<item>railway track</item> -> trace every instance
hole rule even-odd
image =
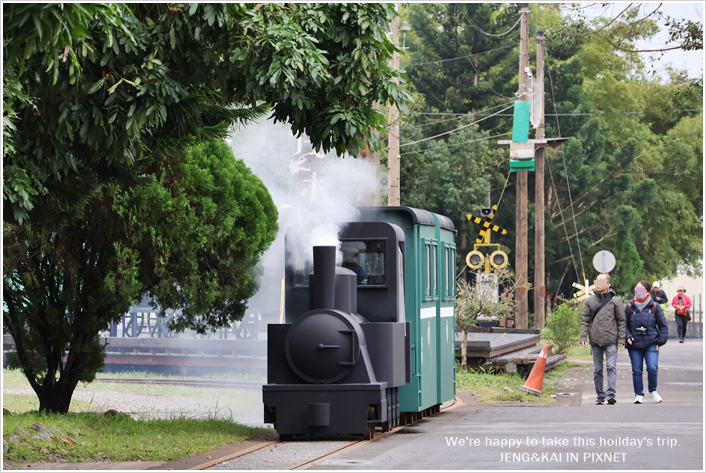
[[[164,385],[185,386],[198,387],[215,388],[256,389],[262,389],[263,382],[235,381],[199,380],[195,380],[187,379],[183,380],[161,379],[136,379],[114,378],[96,378],[93,382],[102,383],[135,384],[153,384]]]
[[[220,464],[226,463],[243,456],[280,444],[287,443],[283,441],[268,441],[261,444],[220,458],[214,459],[202,464],[189,468],[189,470],[205,470]],[[374,439],[370,440],[354,440],[349,444],[312,459],[308,460],[288,469],[290,470],[302,470],[309,466],[338,454],[344,451],[372,442]],[[423,417],[419,416],[415,421],[402,425],[396,427],[386,432],[376,432],[375,439],[384,438],[412,424]],[[461,402],[459,398],[455,398],[453,403],[445,407],[441,407],[441,412],[457,407]]]

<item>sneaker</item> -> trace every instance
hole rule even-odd
[[[644,399],[644,396],[638,395],[635,396],[634,404],[642,404]]]
[[[662,398],[661,397],[657,392],[658,391],[653,391],[648,393],[649,397],[655,402],[658,403],[662,402]]]
[[[608,398],[607,399],[607,404],[612,405],[614,405],[617,401],[615,397],[610,397]]]
[[[607,405],[609,401],[598,399],[597,398],[596,405]]]

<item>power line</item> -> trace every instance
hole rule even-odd
[[[415,63],[407,65],[403,65],[405,68],[410,67],[425,65],[432,64],[437,64],[466,58],[469,56],[460,56],[458,57],[445,59],[420,63]],[[485,51],[477,53],[470,54],[471,57],[480,55],[496,51],[513,47],[519,45],[519,43],[514,43],[505,46]]]
[[[574,210],[573,200],[570,187],[570,181],[565,158],[563,145],[561,148],[564,167],[569,198],[570,200],[572,215],[575,229],[580,262],[582,266],[583,280],[585,283],[586,279],[586,275],[581,252],[579,235],[577,227],[576,218]],[[547,67],[549,74],[551,88],[557,126],[557,131],[560,138],[561,136],[560,127],[556,107],[556,103],[551,72],[551,68]],[[549,64],[548,55],[545,48],[545,56],[548,64]]]
[[[471,140],[459,143],[443,146],[431,148],[427,148],[423,150],[406,152],[399,155],[400,156],[417,153],[422,153],[427,151],[444,149],[452,147],[460,146],[466,144],[475,142],[484,141],[504,136],[512,134],[512,131],[507,133],[501,134],[479,139]]]
[[[473,122],[450,131],[446,132],[430,137],[419,140],[413,142],[402,144],[401,143],[400,148],[406,146],[437,138],[460,130],[468,127],[472,125],[476,124],[493,116],[497,114],[491,114],[480,120]],[[513,107],[514,103],[504,109],[497,113],[499,113]]]
[[[415,125],[401,126],[400,129],[418,128],[433,125],[450,121],[458,120],[464,118],[472,118],[475,116],[483,116],[488,115],[481,112],[486,112],[505,105],[507,103],[503,103],[498,105],[481,110],[481,111],[463,114],[460,114],[455,118],[448,119],[420,125]]]
[[[456,7],[463,15],[469,23],[472,26],[480,32],[485,35],[495,37],[501,37],[506,35],[510,33],[520,22],[522,17],[520,15],[520,18],[509,30],[504,33],[500,34],[496,34],[488,33],[484,31],[473,22],[468,16],[465,11],[456,5]]]
[[[571,243],[566,226],[565,220],[563,216],[563,212],[561,208],[561,204],[555,184],[552,171],[548,161],[545,160],[545,164],[549,170],[556,201],[559,208],[559,211],[567,240],[570,251],[571,258],[575,269],[576,275],[578,280],[582,280],[579,275],[572,248]]]
[[[690,112],[699,111],[703,111],[702,107],[697,109],[678,109],[663,111],[658,110],[654,111],[619,112],[601,112],[579,113],[546,113],[545,116],[583,116],[606,115],[614,115],[618,114],[623,115],[631,115],[655,113]],[[419,115],[428,116],[466,116],[468,113],[453,113],[431,112],[420,112]],[[503,114],[498,116],[513,116],[513,114]]]

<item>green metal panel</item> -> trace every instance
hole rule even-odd
[[[440,228],[438,219],[434,217],[435,226],[429,225],[413,224],[411,218],[403,212],[398,213],[389,207],[383,210],[384,218],[379,214],[374,215],[376,222],[381,220],[398,225],[406,235],[405,256],[406,275],[405,288],[406,320],[410,322],[411,334],[411,382],[400,387],[400,410],[406,412],[417,412],[453,398],[455,394],[454,320],[453,316],[441,319],[440,315],[442,306],[446,315],[454,304],[453,298],[449,299],[444,292],[446,287],[445,275],[438,269],[445,266],[445,253],[446,245],[454,245],[454,233]],[[433,257],[433,271],[430,275],[429,293],[427,293],[427,283],[426,248],[428,242],[430,250],[430,261],[432,256],[431,249],[436,248]],[[436,287],[432,282],[436,274]],[[439,381],[443,379],[443,384],[440,388]],[[442,339],[444,346],[439,346]]]
[[[437,355],[437,404],[441,404],[455,397],[455,265],[455,233],[437,226],[437,234],[439,241],[439,247],[438,270],[440,275],[439,297],[437,303],[438,316],[437,321],[437,337],[436,341]]]
[[[419,233],[420,225],[401,226],[405,233],[406,243],[406,279],[405,284],[406,320],[410,322],[411,334],[411,351],[410,355],[411,363],[411,382],[399,388],[400,404],[400,410],[406,412],[418,412],[421,401],[421,373],[419,368],[418,351],[420,302],[417,296],[421,290],[421,284],[419,277],[422,271],[420,267],[421,259],[416,255],[421,254]]]
[[[515,101],[514,105],[513,130],[512,141],[524,143],[527,142],[529,137],[530,103],[526,101]]]
[[[531,172],[535,171],[535,159],[530,159],[528,160],[510,160],[510,171],[514,172],[519,171],[531,171]]]
[[[437,310],[438,296],[438,275],[436,262],[438,257],[438,240],[436,236],[438,226],[420,226],[420,266],[422,270],[420,274],[421,290],[418,297],[420,301],[419,322],[419,329],[418,336],[413,339],[418,345],[417,356],[420,368],[421,382],[421,393],[419,405],[419,411],[437,404],[438,391],[437,386],[438,382],[437,375],[437,320],[439,315]]]

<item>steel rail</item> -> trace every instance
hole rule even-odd
[[[374,438],[370,440],[357,440],[350,444],[339,448],[314,459],[305,462],[291,468],[288,470],[300,470],[317,462],[324,460],[342,452],[373,441],[373,440],[385,437],[416,422],[416,421],[398,426],[386,432],[376,434]],[[191,470],[204,470],[213,466],[227,462],[239,457],[255,452],[270,446],[285,443],[282,441],[269,441],[257,446],[252,447],[196,466],[188,469]],[[458,407],[463,403],[461,399],[456,396],[452,404],[441,408],[439,412],[444,412]]]

